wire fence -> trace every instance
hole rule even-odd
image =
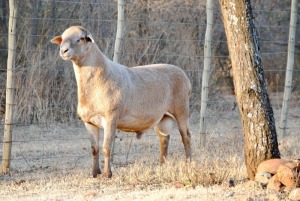
[[[81,121],[77,117],[76,84],[71,65],[59,58],[58,49],[48,42],[55,35],[61,34],[66,28],[72,25],[83,25],[89,29],[103,53],[112,59],[117,25],[117,1],[93,0],[84,1],[80,0],[66,1],[58,0],[17,1],[19,12],[17,19],[17,38],[15,74],[15,93],[11,167],[17,171],[25,171],[37,168],[56,167],[54,168],[85,166],[90,158],[89,139]],[[133,66],[154,63],[169,63],[181,67],[187,74],[192,82],[193,92],[191,99],[191,127],[193,135],[193,145],[196,150],[200,144],[199,126],[201,94],[201,79],[203,68],[203,51],[206,22],[205,7],[205,1],[146,1],[128,0],[125,4],[125,33],[121,49],[121,63],[128,66]],[[231,71],[231,65],[228,53],[225,34],[218,2],[215,0],[212,45],[212,63],[211,78],[209,82],[209,95],[207,119],[208,146],[212,147],[217,153],[219,144],[238,142],[233,153],[241,153],[243,137],[239,113],[235,100]],[[262,3],[253,0],[254,13],[256,17],[256,26],[259,32],[262,58],[268,89],[275,115],[276,122],[278,128],[282,102],[287,55],[290,6],[287,2],[269,0]],[[122,133],[117,135],[114,162],[116,164],[126,164],[145,156],[149,158],[158,158],[159,150],[159,142],[153,131],[143,135],[142,140],[136,140],[134,135]],[[295,49],[295,62],[292,94],[289,108],[287,136],[297,134],[300,126],[300,47],[299,41]],[[4,123],[4,117],[6,68],[8,28],[8,5],[1,7],[0,28],[0,99],[1,113],[0,133],[3,133]],[[170,154],[183,154],[183,149],[180,136],[175,129],[170,144]],[[300,29],[298,25],[296,35],[300,36]],[[0,145],[0,158],[4,152]],[[200,154],[197,150],[194,154]]]

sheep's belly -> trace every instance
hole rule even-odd
[[[157,117],[159,118],[138,118],[140,119],[134,118],[126,118],[119,121],[117,125],[117,129],[127,132],[143,132],[156,125],[160,121],[162,117]]]
[[[159,123],[163,116],[163,113],[162,115],[153,117],[147,117],[143,116],[135,117],[129,116],[129,115],[122,118],[118,120],[117,125],[117,129],[127,132],[144,132],[150,128],[153,127]],[[87,122],[99,127],[101,127],[105,129],[105,126],[107,122],[105,118],[97,115],[90,118]]]

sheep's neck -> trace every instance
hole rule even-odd
[[[88,101],[89,103],[91,97],[93,97],[94,93],[95,86],[104,86],[107,79],[106,80],[107,75],[109,72],[109,68],[107,65],[107,59],[101,52],[95,51],[91,51],[88,57],[87,57],[79,63],[73,61],[73,66],[78,89],[78,112],[82,115],[84,115],[84,107],[87,106],[88,108]],[[101,97],[102,92],[98,91],[98,95],[100,95]]]
[[[99,72],[96,74],[103,74],[103,72],[107,71],[107,67],[106,63],[107,58],[104,55],[96,45],[93,45],[91,48],[83,58],[78,60],[72,61],[74,69],[76,80],[79,88],[81,86],[80,82],[83,82],[83,84],[88,80],[85,80],[91,78],[91,74],[97,72]]]
[[[74,60],[72,60],[73,65],[75,65],[80,68],[81,67],[87,67],[85,66],[94,67],[99,67],[103,68],[105,67],[107,58],[106,57],[100,50],[97,46],[98,45],[93,44],[93,45],[84,56],[77,58]]]

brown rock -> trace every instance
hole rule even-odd
[[[284,164],[284,165],[288,167],[294,171],[299,171],[300,169],[300,163],[296,160],[292,161],[291,161]]]
[[[300,201],[300,188],[295,188],[297,189],[292,190],[289,195],[289,199],[295,201]]]
[[[293,170],[293,167],[290,163],[286,165],[280,165],[277,172],[277,178],[281,183],[287,187],[296,187],[296,180],[297,174],[295,170]]]
[[[279,192],[283,186],[281,182],[278,180],[277,175],[274,175],[270,180],[267,186],[267,189],[272,190]]]
[[[266,172],[272,174],[276,174],[278,169],[281,164],[284,164],[288,162],[289,161],[287,161],[283,159],[269,159],[271,160],[267,160],[260,163],[258,167],[256,172]]]

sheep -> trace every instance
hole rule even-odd
[[[104,170],[102,176],[109,178],[112,176],[110,160],[111,152],[111,146],[117,129],[123,131],[136,133],[138,138],[146,131],[153,127],[159,138],[160,144],[160,164],[164,163],[167,153],[169,141],[174,119],[175,119],[184,145],[186,159],[190,161],[191,155],[191,133],[189,127],[189,98],[191,94],[191,84],[187,76],[182,69],[173,65],[165,64],[157,64],[133,67],[129,68],[113,61],[107,58],[96,45],[90,32],[82,26],[72,26],[65,30],[62,35],[56,36],[51,40],[52,43],[60,45],[60,55],[63,60],[72,62],[78,89],[78,103],[77,112],[89,133],[91,142],[91,149],[93,157],[92,172],[93,178],[102,173],[99,166],[99,127],[104,129],[103,149],[104,161]]]

